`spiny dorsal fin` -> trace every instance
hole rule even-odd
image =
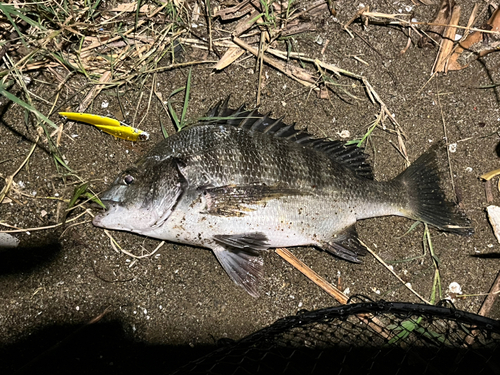
[[[367,156],[362,149],[353,144],[348,145],[340,141],[334,141],[326,139],[316,138],[305,130],[299,130],[295,128],[295,124],[289,125],[283,122],[283,117],[276,119],[272,118],[270,113],[264,115],[259,113],[257,109],[247,110],[243,104],[237,109],[229,109],[229,96],[225,100],[218,103],[208,112],[202,123],[206,124],[223,125],[228,124],[240,128],[268,134],[277,137],[286,139],[304,146],[313,148],[326,154],[333,161],[355,172],[357,176],[366,178],[373,179],[373,173],[371,167],[366,160]]]

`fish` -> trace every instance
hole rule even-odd
[[[262,114],[256,109],[247,109],[244,105],[232,110],[227,99],[216,104],[196,123],[161,141],[132,166],[122,171],[100,198],[107,209],[93,218],[93,224],[98,227],[131,232],[158,239],[211,249],[222,266],[232,280],[254,297],[259,297],[259,281],[263,276],[263,252],[270,248],[306,246],[313,246],[350,262],[358,262],[367,251],[358,238],[356,222],[364,219],[390,215],[401,216],[426,223],[440,230],[469,236],[474,232],[469,219],[444,193],[438,160],[445,146],[434,145],[398,176],[389,181],[376,181],[365,151],[356,145],[314,136],[307,131],[285,123],[282,118],[273,118],[270,113]]]

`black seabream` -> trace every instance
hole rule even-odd
[[[438,146],[432,147],[396,178],[385,182],[375,181],[362,149],[336,141],[320,139],[283,122],[244,108],[228,109],[228,100],[215,106],[198,124],[186,128],[162,141],[134,165],[121,173],[101,198],[108,209],[94,218],[94,226],[132,232],[147,236],[211,249],[232,280],[253,296],[258,296],[258,281],[262,273],[262,260],[260,253],[268,248],[312,245],[352,262],[359,262],[358,258],[367,251],[358,241],[355,226],[357,220],[389,215],[396,215],[426,222],[441,230],[465,235],[473,233],[469,222],[441,190],[437,159],[441,153]]]

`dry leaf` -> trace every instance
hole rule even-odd
[[[222,70],[223,69],[234,62],[236,60],[245,53],[245,51],[239,47],[230,47],[222,57],[217,63],[214,68],[214,69],[218,70]]]
[[[456,31],[456,27],[458,24],[460,17],[461,10],[460,6],[455,6],[452,11],[452,13],[450,21],[444,32],[444,36],[441,42],[440,50],[438,55],[436,64],[435,65],[434,72],[447,72],[448,68],[447,63],[452,53],[455,37]]]
[[[444,25],[449,24],[451,17],[453,8],[455,4],[454,0],[442,0],[434,19],[432,23],[437,25],[432,25],[425,31],[429,35],[424,35],[419,39],[418,44],[419,47],[430,47],[434,46],[432,39],[433,37],[435,42],[439,43],[445,27]]]
[[[321,89],[317,91],[317,97],[320,99],[329,99],[329,94],[328,90],[326,86],[324,86],[320,88]]]
[[[219,17],[224,21],[242,17],[243,16],[250,12],[255,8],[250,4],[250,0],[246,0],[236,6],[228,8],[222,9],[215,13],[214,17]]]
[[[106,83],[110,81],[112,75],[110,71],[106,71],[101,77],[99,81],[101,84],[94,86],[94,87],[88,94],[77,109],[77,112],[84,112],[91,102],[101,91],[104,87],[103,83]]]
[[[258,11],[254,10],[251,14],[240,21],[237,25],[233,32],[233,35],[238,36],[239,36],[249,29],[257,21],[257,17],[260,13]]]
[[[494,232],[495,236],[500,243],[500,207],[492,205],[491,205],[487,207],[487,211],[489,220]]]
[[[474,31],[467,36],[464,40],[460,42],[458,47],[450,59],[448,70],[460,70],[469,66],[476,59],[498,50],[500,46],[500,36],[497,34],[486,33],[478,31]],[[500,7],[493,14],[486,24],[481,27],[482,29],[496,32],[500,32]]]
[[[108,11],[113,12],[136,12],[137,7],[137,3],[123,3],[111,9],[106,10]],[[139,12],[144,13],[149,13],[153,11],[156,7],[152,5],[143,5],[139,10]]]

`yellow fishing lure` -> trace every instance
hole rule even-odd
[[[104,132],[112,135],[116,137],[130,141],[147,141],[149,138],[149,133],[130,126],[124,123],[112,118],[92,114],[67,112],[59,112],[59,115],[69,120],[83,122],[91,124],[95,126]]]

